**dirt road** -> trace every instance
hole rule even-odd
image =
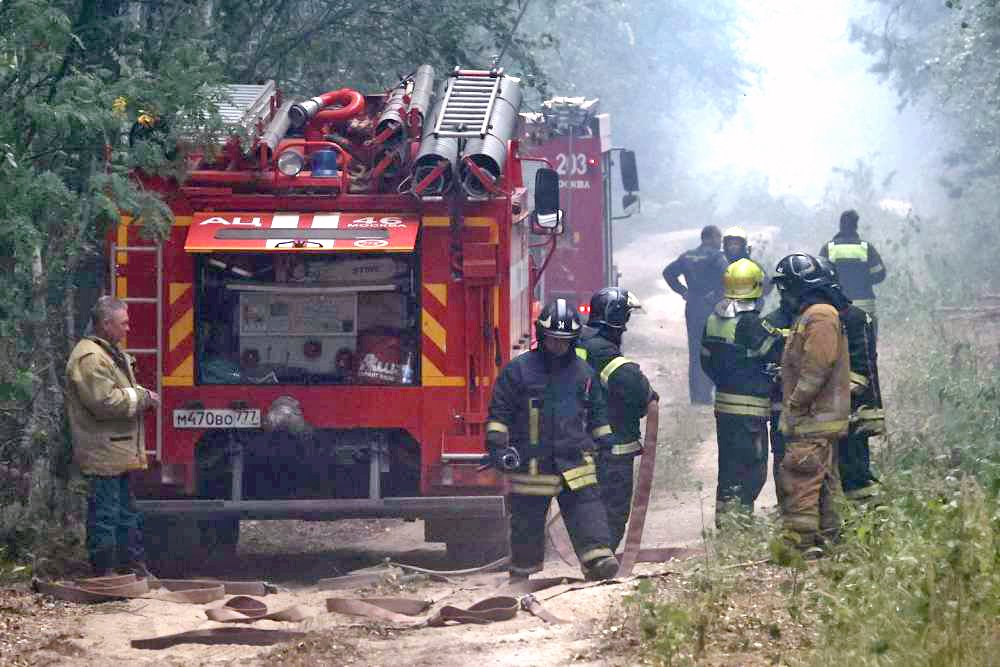
[[[260,621],[254,626],[318,632],[321,639],[282,648],[182,645],[158,652],[130,649],[129,640],[219,625],[205,619],[203,605],[184,605],[149,599],[99,605],[67,614],[53,641],[17,656],[23,664],[40,663],[61,664],[157,663],[216,664],[253,660],[266,664],[294,662],[381,665],[556,665],[621,664],[623,657],[608,652],[603,633],[633,585],[609,585],[570,592],[543,603],[549,611],[573,622],[550,626],[522,612],[513,620],[494,625],[398,630],[323,611],[325,599],[338,593],[317,590],[315,581],[377,565],[384,559],[433,568],[450,569],[442,546],[424,544],[422,524],[397,521],[355,522],[328,524],[301,522],[246,522],[238,557],[224,573],[233,578],[267,579],[281,587],[281,592],[263,599],[271,610],[298,603],[317,614],[300,624]],[[697,243],[697,230],[661,234],[623,248],[616,254],[623,285],[640,295],[647,313],[633,318],[627,340],[627,355],[641,363],[661,397],[661,423],[655,488],[644,536],[644,547],[698,545],[704,528],[713,524],[716,454],[712,408],[687,405],[686,348],[682,300],[668,290],[659,275],[665,261]],[[495,573],[464,578],[453,584],[424,581],[403,588],[390,581],[369,593],[406,596],[463,605],[501,592],[507,575]],[[552,552],[545,574],[579,576]],[[770,480],[759,503],[766,512],[775,502]],[[640,565],[636,570],[648,573],[669,570],[672,564]],[[190,576],[224,574],[208,562]]]

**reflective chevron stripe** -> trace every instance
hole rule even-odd
[[[585,487],[597,484],[596,467],[592,460],[584,464],[563,472],[562,477],[569,488],[575,491]]]
[[[769,398],[718,392],[715,398],[715,409],[717,413],[751,416],[769,417],[771,406]]]
[[[611,448],[611,454],[620,456],[641,452],[642,448],[640,441],[636,440],[630,442],[614,445]]]

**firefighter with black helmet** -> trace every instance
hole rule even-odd
[[[764,277],[763,282],[763,296],[768,296],[773,289],[773,285],[765,268],[758,262],[751,257],[752,247],[749,242],[749,235],[743,227],[733,226],[723,230],[722,241],[723,253],[730,264],[740,259],[747,259],[755,263],[760,269]]]
[[[763,321],[759,314],[763,292],[763,273],[757,264],[744,257],[732,263],[723,275],[724,296],[708,319],[702,339],[701,357],[703,368],[716,385],[715,404],[718,449],[717,524],[728,503],[735,500],[752,512],[754,502],[766,479],[767,451],[767,422],[770,415],[770,380],[766,368],[774,359],[774,348],[780,336]]]
[[[609,420],[617,442],[599,450],[597,461],[599,488],[607,512],[611,548],[616,549],[623,536],[630,513],[634,482],[634,458],[642,453],[644,447],[655,448],[658,426],[659,398],[638,364],[621,353],[622,339],[632,312],[643,308],[637,298],[628,290],[618,287],[606,287],[595,293],[590,302],[590,318],[576,350],[578,355],[592,366],[607,394]],[[640,420],[647,417],[645,437],[641,434]]]
[[[786,540],[804,552],[823,545],[835,536],[839,529],[839,519],[835,511],[834,498],[841,490],[836,454],[836,442],[847,433],[850,409],[850,367],[847,337],[839,315],[848,301],[836,288],[832,278],[815,257],[798,252],[783,259],[776,268],[774,281],[779,288],[788,292],[798,305],[798,316],[785,343],[781,363],[783,401],[780,428],[786,439],[785,455],[781,463],[777,482],[782,488],[782,519]]]
[[[847,335],[850,363],[851,416],[848,434],[838,441],[838,465],[843,493],[848,499],[860,502],[870,500],[876,493],[877,480],[871,471],[869,437],[885,433],[884,417],[877,365],[877,349],[874,318],[863,309],[850,303],[840,314]],[[831,277],[836,288],[840,288],[838,275],[835,266],[825,258],[817,258],[821,266]]]
[[[561,297],[546,305],[536,322],[537,347],[511,360],[501,371],[493,390],[487,425],[486,445],[493,464],[506,471],[510,486],[511,534],[511,578],[524,578],[543,569],[545,546],[545,519],[552,499],[556,497],[576,554],[588,579],[609,579],[617,574],[618,564],[609,545],[607,518],[599,493],[596,467],[590,453],[597,447],[608,447],[616,442],[607,418],[606,395],[594,371],[573,350],[583,328],[577,310]]]

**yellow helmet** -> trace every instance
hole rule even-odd
[[[763,289],[764,273],[757,263],[749,259],[744,258],[731,263],[726,270],[723,276],[724,296],[730,299],[757,299],[763,297]]]

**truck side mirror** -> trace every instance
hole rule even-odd
[[[550,168],[539,168],[535,175],[534,202],[533,231],[538,234],[557,235],[563,232],[562,218],[562,212],[559,206],[559,180],[557,172]]]
[[[635,153],[630,150],[622,150],[620,157],[620,169],[623,189],[631,194],[640,190],[638,176]]]

